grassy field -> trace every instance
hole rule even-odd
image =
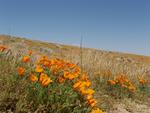
[[[86,113],[90,112],[95,113],[102,113],[102,111],[108,113],[150,113],[150,57],[146,56],[136,55],[131,54],[99,50],[87,48],[83,48],[58,44],[44,42],[22,38],[3,35],[0,35],[0,94],[0,112],[29,113],[29,112],[44,113]],[[45,82],[40,81],[41,72],[36,72],[37,61],[43,61],[41,56],[45,56],[46,60],[44,60],[53,66],[47,67],[46,63],[37,64],[44,68],[44,73],[49,76],[45,78]],[[22,74],[17,72],[19,67],[23,67],[26,71]],[[76,84],[79,80],[81,85],[84,81],[85,83],[82,88],[77,87]],[[66,74],[66,68],[69,69],[69,74]],[[65,82],[59,84],[59,79],[61,83],[61,81],[65,80]],[[32,51],[32,55],[29,54],[29,51]],[[75,67],[71,68],[70,66],[75,65]],[[73,71],[77,69],[82,71]],[[29,63],[27,59],[30,59]],[[26,58],[23,60],[24,56]],[[70,78],[69,76],[74,77]],[[56,69],[53,67],[57,67]],[[35,75],[37,76],[30,76]]]

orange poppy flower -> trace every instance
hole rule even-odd
[[[26,63],[30,61],[30,58],[28,56],[24,56],[22,60],[25,64]]]
[[[79,88],[87,86],[87,83],[84,81],[82,81],[79,87]]]
[[[75,73],[80,74],[81,73],[81,69],[78,67],[76,67],[75,72]]]
[[[33,52],[30,50],[28,52],[29,55],[32,55]]]
[[[84,95],[88,94],[87,93],[85,87],[82,87],[79,89],[81,94]]]
[[[145,84],[145,80],[144,79],[140,79],[139,82],[140,84],[144,85]]]
[[[138,80],[141,85],[144,85],[145,84],[145,80],[141,77],[138,76]]]
[[[88,79],[86,82],[86,86],[89,87],[91,86],[91,83]]]
[[[128,88],[130,91],[135,92],[136,91],[136,87],[132,85],[131,84]]]
[[[92,106],[90,107],[94,107],[95,106],[97,102],[94,102],[88,105]]]
[[[73,86],[73,87],[75,90],[79,88],[79,87],[82,83],[83,82],[80,81],[76,82]]]
[[[18,68],[18,73],[20,76],[24,75],[25,71],[25,68],[21,67]]]
[[[65,81],[66,80],[62,77],[58,77],[58,82],[60,83],[64,83]]]
[[[0,45],[0,51],[2,51],[3,52],[6,48],[7,50],[7,47],[2,45]]]
[[[38,77],[32,74],[30,75],[30,79],[33,83],[34,82],[38,81]]]
[[[71,73],[68,79],[70,80],[74,80],[72,79],[77,78],[72,74]]]
[[[68,67],[72,69],[76,67],[76,64],[72,64]]]
[[[53,82],[48,76],[47,78],[43,78],[45,79],[41,82],[42,86],[47,86],[52,82]]]
[[[86,92],[87,95],[93,95],[95,91],[91,89],[87,89]]]
[[[43,72],[43,68],[39,65],[37,65],[35,71],[36,72],[40,73]]]
[[[76,64],[70,63],[66,63],[66,66],[71,69],[72,69],[76,67]]]
[[[87,95],[86,99],[89,100],[93,98],[93,95]]]
[[[93,113],[103,113],[103,111],[98,108],[94,109],[90,112]]]
[[[64,72],[64,78],[69,79],[69,78],[71,75],[69,72],[65,71]]]
[[[94,107],[96,105],[97,101],[95,99],[91,99],[87,101],[87,104],[91,106],[92,107]]]
[[[48,78],[48,75],[44,73],[41,73],[39,81],[41,82],[46,78]]]
[[[64,71],[64,78],[71,80],[73,80],[73,79],[78,77],[79,75],[75,73],[71,73],[66,71]]]
[[[46,67],[50,66],[50,62],[49,61],[45,61],[44,60],[43,65]]]
[[[88,81],[89,80],[87,75],[85,74],[83,74],[80,79],[84,81]]]
[[[115,85],[117,83],[113,80],[108,80],[108,83],[111,85]]]
[[[75,78],[79,77],[79,74],[75,73],[72,73],[72,76]]]

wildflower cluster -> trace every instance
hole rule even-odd
[[[108,80],[108,85],[110,86],[109,89],[110,90],[116,91],[114,90],[121,90],[119,91],[114,93],[115,95],[119,92],[120,93],[116,96],[124,96],[126,94],[130,94],[135,92],[136,90],[136,88],[134,84],[128,79],[126,75],[122,74],[120,74],[114,79]]]
[[[90,80],[89,80],[87,75],[83,74],[85,75],[82,75],[80,79],[75,82],[73,86],[74,90],[75,90],[81,94],[82,95],[86,97],[87,104],[91,106],[92,107],[94,107],[95,106],[97,102],[96,101],[93,97],[95,91],[94,90],[89,88],[91,85],[91,84]]]
[[[144,78],[143,77],[139,77],[138,75],[138,80],[140,85],[144,86],[144,85],[146,82]]]
[[[27,75],[27,77],[31,82],[30,88],[28,89],[31,89],[30,97],[33,94],[39,95],[40,94],[39,98],[43,99],[41,102],[49,101],[49,103],[53,104],[57,103],[57,109],[58,105],[60,107],[58,104],[62,104],[66,103],[68,106],[67,110],[68,108],[69,110],[70,105],[74,103],[72,110],[83,108],[83,107],[88,109],[85,110],[81,112],[87,112],[91,111],[93,113],[102,113],[102,111],[98,108],[96,106],[97,101],[94,98],[94,90],[90,88],[91,84],[91,82],[86,74],[82,74],[81,71],[80,67],[73,63],[56,58],[52,59],[50,59],[46,56],[44,56],[39,59],[36,62],[34,67],[28,71],[28,68],[26,68],[22,66],[18,67],[18,73],[21,77]],[[22,58],[22,62],[25,64],[29,62],[30,62],[30,58],[32,54],[32,51],[29,51],[28,55]],[[63,109],[67,109],[65,108],[60,108]]]
[[[142,77],[139,76],[137,77],[138,79],[139,86],[138,84],[139,88],[138,86],[139,90],[140,91],[144,94],[149,94],[150,92],[150,86],[148,80],[144,79],[144,77]]]
[[[126,75],[122,74],[120,75],[118,75],[116,79],[112,80],[108,80],[108,83],[111,85],[120,85],[121,87],[129,89],[129,90],[134,92],[136,89],[136,88],[132,82],[128,79]]]
[[[6,51],[5,50],[9,47],[3,46],[5,45],[0,45],[0,52]]]

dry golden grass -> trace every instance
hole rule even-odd
[[[25,50],[32,50],[35,57],[31,60],[33,60],[37,59],[40,55],[46,55],[52,58],[56,57],[73,62],[77,64],[81,67],[82,67],[82,71],[87,72],[90,78],[93,82],[94,83],[93,88],[98,91],[97,92],[95,97],[96,97],[99,102],[99,106],[103,108],[105,111],[109,112],[118,113],[118,111],[114,111],[113,107],[114,108],[116,108],[116,106],[124,106],[124,108],[128,109],[129,106],[129,110],[130,111],[126,110],[127,112],[131,111],[134,113],[147,113],[149,112],[150,100],[149,101],[150,96],[150,92],[149,91],[147,95],[143,95],[135,94],[133,100],[131,100],[133,104],[132,104],[128,101],[125,99],[120,100],[120,99],[113,98],[111,95],[107,94],[106,88],[107,80],[115,78],[119,73],[123,73],[124,74],[136,85],[138,85],[138,76],[143,77],[148,83],[149,85],[150,77],[150,57],[138,55],[121,53],[105,51],[93,49],[83,48],[82,51],[82,65],[81,62],[81,51],[79,47],[62,45],[60,44],[49,43],[45,42],[29,40],[24,38],[5,36],[7,35],[0,35],[0,44],[5,45],[6,45],[12,50],[10,51],[5,52],[6,56],[5,61],[6,59],[5,68],[5,72],[6,76],[10,76],[10,73],[7,73],[7,70],[12,70],[8,72],[10,72],[15,73],[13,64],[17,63],[16,59],[21,59],[21,55],[22,57],[27,51]],[[143,105],[147,107],[145,108],[140,108],[146,111],[139,110],[139,112],[133,110],[136,105],[138,106]],[[6,82],[9,84],[9,80],[2,76],[4,72],[0,72],[0,78],[1,80],[5,78]],[[1,99],[5,98],[4,93],[9,91],[5,89],[3,93],[1,93]],[[4,85],[8,87],[12,85],[13,84],[10,85]],[[14,63],[10,63],[6,61],[10,61]],[[1,69],[5,67],[1,65]],[[18,109],[21,106],[17,105]],[[11,97],[10,94],[8,97]],[[121,103],[121,105],[119,104],[117,103]],[[3,86],[1,89],[4,88]],[[4,84],[4,82],[1,83]],[[13,86],[16,87],[16,85]],[[133,103],[135,102],[136,104]]]

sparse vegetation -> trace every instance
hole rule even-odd
[[[0,87],[1,91],[0,96],[0,111],[5,112],[36,112],[43,113],[41,112],[54,113],[89,113],[87,112],[96,113],[102,113],[102,111],[109,112],[113,112],[118,113],[112,109],[119,103],[123,103],[125,105],[124,109],[129,112],[136,113],[148,113],[150,109],[149,109],[150,86],[149,82],[150,78],[149,76],[150,72],[150,58],[141,56],[122,54],[118,53],[114,53],[83,48],[82,53],[83,57],[82,62],[82,74],[80,68],[81,64],[80,59],[80,50],[79,48],[60,45],[55,48],[55,44],[51,45],[47,43],[36,41],[32,41],[24,39],[16,38],[10,38],[6,36],[0,36],[1,43],[0,44]],[[146,106],[146,108],[140,111],[134,112],[134,105],[129,104],[129,100],[137,104]]]

